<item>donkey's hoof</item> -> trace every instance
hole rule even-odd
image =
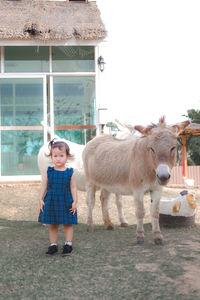
[[[137,244],[141,245],[144,244],[144,238],[143,237],[139,237],[138,235],[137,240]]]
[[[128,227],[128,223],[124,223],[126,222],[122,223],[119,225],[122,227]]]
[[[157,239],[154,239],[154,243],[157,245],[163,245],[163,239],[159,238],[155,238]]]
[[[114,230],[114,227],[110,225],[108,227],[107,225],[107,230]]]
[[[87,232],[93,232],[94,230],[94,228],[90,226],[87,227]]]

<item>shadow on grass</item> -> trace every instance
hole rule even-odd
[[[86,224],[79,224],[74,227],[75,231],[73,245],[73,255],[63,258],[60,254],[64,239],[64,231],[60,225],[58,239],[59,253],[53,257],[46,257],[44,253],[49,245],[48,236],[48,226],[44,226],[36,222],[14,221],[0,219],[0,225],[1,241],[0,245],[2,295],[0,299],[122,299],[179,299],[184,300],[191,299],[198,299],[198,290],[193,289],[189,295],[176,291],[176,286],[185,274],[184,264],[199,265],[200,261],[198,253],[200,248],[199,235],[199,225],[189,230],[171,229],[163,228],[163,234],[166,238],[165,246],[154,246],[151,230],[151,224],[145,224],[145,245],[136,245],[136,225],[125,228],[117,227],[112,232],[99,225],[94,226],[94,232],[88,234]],[[194,249],[190,246],[195,243]]]

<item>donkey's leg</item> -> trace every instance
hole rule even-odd
[[[87,222],[88,228],[87,226],[87,231],[92,232],[93,230],[93,221],[92,214],[95,202],[95,192],[96,190],[95,185],[91,184],[90,183],[87,187],[87,198],[88,214],[88,218]]]
[[[158,245],[163,243],[163,237],[160,230],[159,221],[159,208],[160,200],[162,192],[162,190],[153,190],[155,191],[151,191],[151,204],[150,211],[152,222],[152,230],[154,238],[154,243]]]
[[[134,191],[134,195],[135,211],[135,212],[137,220],[137,231],[136,229],[137,237],[137,243],[139,244],[143,244],[144,242],[144,232],[143,223],[143,219],[145,215],[145,210],[143,201],[144,193],[143,191],[138,190]]]
[[[101,189],[100,200],[101,200],[102,212],[104,224],[104,226],[106,226],[108,230],[110,230],[114,229],[114,226],[110,219],[109,215],[109,211],[108,204],[110,197],[110,192],[106,191],[105,189]]]
[[[116,207],[117,205],[119,219],[121,223],[121,227],[126,227],[128,226],[128,222],[125,217],[124,214],[122,203],[122,199],[123,200],[121,195],[117,194],[115,194]]]

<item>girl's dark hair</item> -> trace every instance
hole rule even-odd
[[[49,144],[50,154],[47,156],[51,156],[52,154],[52,149],[57,148],[60,150],[63,148],[66,150],[66,155],[72,158],[73,158],[73,156],[70,152],[70,149],[67,143],[63,141],[55,141],[55,139],[54,139],[50,141]]]

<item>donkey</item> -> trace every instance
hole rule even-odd
[[[110,192],[122,195],[133,195],[136,208],[137,228],[137,243],[140,244],[144,243],[144,235],[143,220],[145,213],[143,199],[145,193],[150,191],[151,197],[151,206],[152,230],[155,244],[162,244],[163,240],[159,225],[159,204],[162,192],[162,186],[167,184],[170,178],[170,173],[172,168],[176,162],[177,135],[191,122],[187,121],[171,126],[167,126],[163,116],[159,121],[158,125],[153,124],[147,127],[139,126],[133,127],[142,134],[142,136],[129,139],[121,140],[108,136],[99,136],[88,142],[83,151],[83,161],[87,184],[88,221],[88,231],[93,230],[92,210],[94,205],[95,191],[96,186],[104,189],[104,193],[108,196]]]

